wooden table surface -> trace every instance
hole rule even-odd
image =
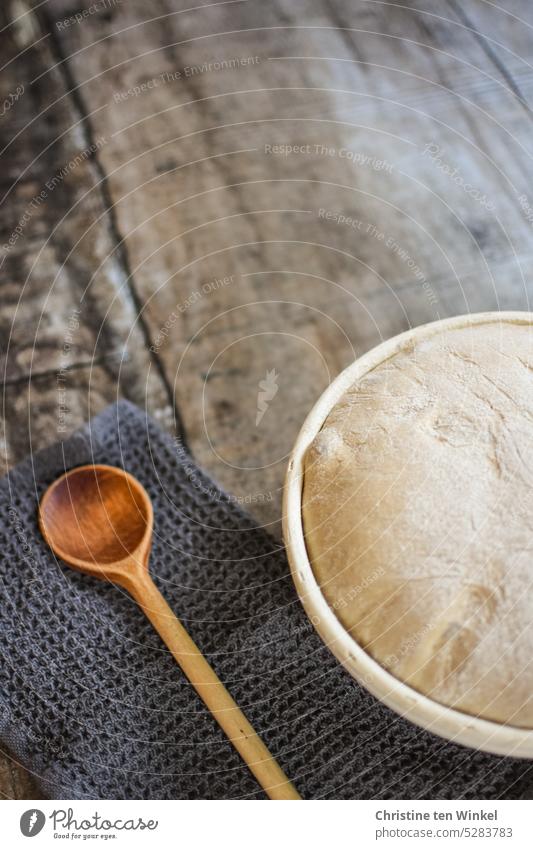
[[[65,436],[120,395],[146,408],[160,424],[186,443],[199,463],[274,534],[279,534],[281,488],[288,453],[308,410],[331,379],[363,351],[410,326],[469,311],[529,308],[533,254],[533,6],[525,0],[507,0],[504,10],[484,0],[406,0],[402,3],[361,0],[231,0],[200,5],[180,0],[55,0],[5,2],[2,7],[2,144],[1,351],[3,390],[3,467]],[[7,798],[36,798],[32,778],[6,755],[0,762],[0,793]]]

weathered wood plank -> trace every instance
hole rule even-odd
[[[182,4],[132,2],[75,26],[60,25],[67,6],[48,4],[49,22],[93,129],[111,140],[97,154],[106,175],[151,334],[175,389],[192,449],[201,462],[275,532],[286,456],[307,411],[326,384],[354,355],[410,325],[473,309],[528,308],[531,232],[517,199],[529,186],[529,117],[474,34],[462,24],[453,5],[423,2],[408,9],[389,3],[251,2],[183,12]],[[270,387],[271,404],[256,426],[260,382],[273,371],[279,376]]]
[[[0,799],[39,799],[40,797],[36,789],[32,776],[18,764],[11,759],[7,754],[0,752]]]
[[[108,371],[102,366],[93,366],[74,368],[65,372],[59,381],[56,374],[23,378],[13,384],[2,387],[6,417],[0,420],[0,439],[2,446],[1,475],[11,467],[30,453],[34,453],[59,440],[65,439],[69,434],[81,426],[105,407],[117,399],[117,394],[124,395],[124,391],[111,380]]]
[[[509,0],[505,4],[485,3],[480,0],[471,0],[466,4],[453,0],[448,0],[453,6],[459,19],[476,33],[480,44],[492,62],[499,68],[509,87],[524,104],[531,109],[533,105],[533,68],[531,60],[531,43],[533,35],[533,9],[528,0]]]
[[[2,168],[0,172],[0,195],[3,199],[1,254],[2,303],[0,310],[0,381],[11,383],[31,372],[38,375],[91,363],[104,363],[111,383],[121,377],[130,397],[157,409],[168,407],[168,394],[155,369],[148,370],[150,360],[129,285],[106,210],[99,177],[93,162],[95,153],[105,141],[101,136],[91,141],[85,135],[62,80],[49,49],[49,39],[20,57],[16,31],[11,28],[2,33],[2,55],[8,63],[3,76],[6,93],[23,89],[20,96],[6,112],[1,127]]]

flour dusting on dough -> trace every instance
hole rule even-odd
[[[442,331],[381,364],[350,388],[330,413],[306,455],[302,512],[309,556],[324,595],[342,623],[374,658],[399,678],[439,702],[488,719],[533,729],[533,333],[529,326],[503,322]],[[365,592],[353,591],[366,580]]]

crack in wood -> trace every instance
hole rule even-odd
[[[74,372],[93,367],[126,359],[123,351],[118,352],[111,352],[100,357],[85,361],[80,361],[58,369],[58,368],[39,371],[35,371],[10,379],[0,381],[0,388],[23,385],[31,381],[53,377],[57,377],[60,372],[63,373]]]
[[[50,37],[50,49],[57,62],[57,69],[63,78],[67,95],[70,99],[74,111],[80,119],[80,128],[87,146],[95,149],[92,163],[98,177],[97,185],[106,214],[109,233],[120,265],[123,272],[126,286],[138,319],[139,326],[149,355],[168,396],[170,406],[173,411],[175,427],[185,447],[189,450],[182,416],[178,407],[173,389],[166,374],[162,361],[153,347],[149,327],[143,314],[144,305],[138,293],[129,259],[125,241],[120,232],[107,176],[99,157],[94,134],[83,97],[68,64],[68,58],[65,54],[55,31],[53,22],[46,9],[40,8],[36,13],[43,29]]]

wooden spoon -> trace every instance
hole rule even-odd
[[[299,795],[173,612],[151,579],[147,568],[152,541],[153,511],[149,496],[138,480],[121,469],[103,465],[88,465],[73,469],[56,480],[45,493],[40,503],[39,524],[44,538],[55,554],[75,569],[120,585],[130,593],[152,623],[202,700],[218,722],[259,783],[271,799],[300,799]]]

